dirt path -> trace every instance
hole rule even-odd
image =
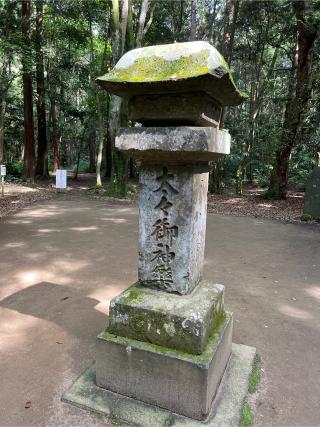
[[[0,347],[1,356],[0,425],[31,425],[76,426],[107,425],[105,420],[61,402],[60,397],[76,378],[94,359],[96,334],[104,328],[110,299],[137,279],[137,209],[129,205],[112,205],[104,200],[89,200],[83,197],[59,195],[56,199],[33,205],[4,220],[0,225]],[[267,426],[315,426],[320,424],[319,396],[320,392],[319,336],[320,326],[320,236],[319,229],[309,225],[291,224],[251,218],[214,215],[208,214],[205,277],[213,282],[226,284],[226,306],[234,315],[234,342],[255,346],[262,357],[266,378],[264,390],[257,402],[256,425]],[[31,408],[25,409],[26,401],[31,401]]]
[[[213,213],[236,216],[248,216],[256,218],[273,219],[290,222],[301,223],[300,218],[303,212],[304,193],[300,192],[290,191],[286,200],[265,200],[260,197],[263,191],[252,187],[247,187],[244,196],[240,197],[230,194],[216,195],[218,194],[208,194],[208,212]],[[12,214],[27,206],[32,204],[40,200],[46,200],[56,197],[56,191],[52,181],[49,183],[39,183],[36,185],[17,184],[7,183],[5,190],[6,194],[4,198],[0,197],[0,219]],[[66,197],[78,196],[80,194],[90,199],[100,199],[108,203],[112,201],[106,196],[107,181],[104,181],[104,188],[99,190],[94,188],[96,180],[95,174],[84,173],[80,173],[77,180],[72,179],[73,173],[68,173],[68,187],[66,193]],[[136,203],[137,199],[137,193],[131,199],[131,203]],[[133,184],[136,189],[139,189],[136,180]]]

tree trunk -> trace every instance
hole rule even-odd
[[[270,178],[270,187],[267,194],[271,197],[281,199],[286,198],[288,177],[289,163],[290,156],[292,147],[289,145],[285,146],[282,150],[278,150],[276,154],[276,162]]]
[[[128,168],[128,157],[114,148],[115,135],[121,121],[121,126],[127,126],[127,122],[126,103],[121,101],[121,98],[111,94],[109,106],[109,122],[108,135],[107,139],[109,148],[107,155],[109,154],[111,146],[113,150],[112,157],[112,167],[110,183],[108,189],[108,194],[122,197],[126,196],[127,190]],[[117,62],[120,56],[129,48],[133,47],[131,44],[132,37],[131,36],[132,30],[131,9],[132,5],[130,0],[123,0],[121,14],[121,20],[119,14],[119,0],[112,0],[112,31],[113,37],[112,42],[113,66]],[[137,45],[140,45],[143,36],[151,23],[152,17],[152,12],[146,26],[145,24],[149,1],[143,0],[140,12]],[[107,160],[107,168],[109,167]]]
[[[34,129],[33,118],[33,105],[32,98],[33,100],[32,81],[32,66],[30,63],[31,40],[30,9],[31,7],[30,0],[22,0],[22,30],[24,46],[27,51],[22,54],[23,77],[23,88],[24,110],[24,131],[25,135],[24,164],[24,177],[28,179],[34,179],[35,165]]]
[[[47,178],[48,176],[48,167],[47,146],[46,123],[45,94],[44,64],[43,61],[43,4],[43,0],[37,0],[36,5],[36,57],[37,61],[36,66],[37,100],[37,109],[38,131],[38,139],[37,156],[38,154],[36,169],[36,176]]]
[[[119,0],[112,0],[112,31],[113,35],[112,40],[112,65],[114,66],[118,60],[120,56],[120,19],[119,4]]]
[[[127,157],[121,152],[114,148],[113,147],[112,157],[112,170],[109,187],[108,188],[108,194],[112,196],[121,197],[126,196],[127,188],[127,179],[128,161]],[[112,142],[112,146],[114,147],[114,143],[116,132],[120,125],[120,119],[122,99],[117,96],[111,95],[110,99],[109,112],[109,137]]]
[[[190,10],[191,25],[189,41],[193,41],[197,40],[197,5],[195,0],[191,0],[190,6],[191,12]]]
[[[2,68],[2,73],[1,78],[2,80],[0,88],[1,90],[1,94],[0,117],[0,163],[4,163],[4,118],[6,110],[7,104],[7,97],[8,87],[4,87],[7,82],[8,78],[9,68],[9,59],[4,61]]]
[[[78,142],[77,162],[76,169],[74,177],[75,180],[78,180],[79,166],[80,164],[81,154],[83,146],[83,142],[85,131],[85,129],[82,135],[82,136]]]
[[[111,178],[112,168],[112,160],[113,144],[111,138],[111,136],[109,130],[108,129],[107,133],[106,156],[106,169],[105,176],[109,178],[110,176]]]
[[[233,57],[233,49],[234,37],[236,25],[239,9],[239,0],[226,0],[225,12],[224,19],[224,30],[221,51],[227,62],[230,67]],[[223,189],[221,171],[222,173],[222,167],[224,160],[223,158],[219,158],[214,162],[214,166],[213,171],[210,176],[211,183],[210,188],[214,189],[217,194],[221,194]],[[225,114],[226,112],[224,106],[221,110],[219,129],[224,129]]]
[[[0,163],[3,163],[4,161],[4,119],[6,108],[6,94],[3,94],[2,97],[0,109]]]
[[[96,157],[95,153],[96,149],[96,131],[95,127],[92,127],[89,131],[88,145],[89,151],[89,172],[91,173],[95,172],[96,164]]]
[[[121,47],[120,56],[122,56],[125,51],[126,40],[127,28],[129,7],[128,0],[122,0],[121,22]]]
[[[104,132],[103,125],[103,121],[99,92],[100,91],[96,90],[96,101],[98,117],[98,151],[96,165],[96,185],[100,187],[102,186],[101,173],[101,167],[103,152]]]
[[[56,172],[56,171],[59,167],[59,149],[58,138],[57,123],[56,106],[55,99],[51,97],[51,110],[50,115],[51,113],[51,118],[52,134],[51,134],[53,150],[54,164],[54,168],[53,170],[55,176]]]
[[[302,126],[305,119],[305,114],[311,94],[312,76],[312,64],[314,43],[318,34],[316,29],[312,23],[313,18],[311,13],[309,17],[306,11],[307,7],[306,2],[300,0],[292,3],[296,21],[296,31],[297,45],[293,76],[290,86],[289,84],[288,99],[284,120],[282,133],[278,149],[276,153],[276,159],[274,167],[270,177],[270,182],[267,196],[279,199],[286,198],[287,192],[289,161],[292,149],[296,143],[300,135]]]
[[[112,157],[112,168],[110,182],[107,192],[111,195],[116,196],[126,196],[126,187],[127,175],[124,176],[123,174],[127,168],[123,161],[123,154],[114,148],[114,144],[116,132],[120,124],[121,100],[122,99],[114,95],[110,95],[109,112],[109,126],[108,130],[109,134],[108,138],[111,143],[113,148]],[[126,29],[124,29],[124,21],[127,26],[128,16],[123,14],[128,13],[128,7],[127,0],[125,0],[127,7],[123,7],[122,10],[121,22],[120,23],[119,6],[119,0],[112,0],[112,12],[113,34],[112,44],[113,60],[113,66],[115,64],[123,52],[122,52],[121,46],[126,47],[122,40],[120,41],[120,28],[122,38],[126,36]]]
[[[232,62],[233,56],[233,52],[234,38],[236,26],[239,10],[239,6],[240,0],[226,0],[225,12],[224,19],[224,30],[221,49],[223,55],[225,59],[230,67]],[[226,113],[225,108],[222,108],[220,120],[220,124],[219,128],[222,129],[224,128],[225,114]]]
[[[137,34],[136,39],[136,46],[137,48],[141,47],[143,37],[144,33],[145,23],[148,10],[149,2],[149,0],[143,0],[141,6],[141,8],[139,18],[139,22]]]
[[[0,163],[3,163],[5,159],[4,130],[4,120],[6,111],[7,103],[8,91],[11,84],[14,78],[11,74],[11,66],[12,58],[13,54],[11,44],[11,29],[9,25],[5,25],[1,30],[2,36],[2,42],[6,48],[6,52],[2,51],[3,56],[2,61],[2,73],[0,77]],[[3,4],[3,11],[5,11],[5,19],[10,23],[13,19],[14,15],[16,6],[8,1]]]

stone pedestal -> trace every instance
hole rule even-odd
[[[230,139],[227,133],[211,128],[184,127],[169,127],[137,128],[121,131],[116,140],[117,148],[134,156],[140,161],[139,246],[138,282],[110,302],[109,325],[97,338],[96,381],[98,386],[166,409],[199,420],[206,418],[230,356],[232,340],[232,314],[224,312],[223,285],[214,285],[202,279],[205,243],[208,180],[208,161],[228,151]]]
[[[108,330],[115,335],[118,335],[193,354],[201,354],[205,349],[207,343],[213,332],[215,324],[219,323],[224,316],[224,285],[214,285],[206,281],[202,281],[191,294],[181,296],[177,294],[171,294],[169,298],[167,292],[160,291],[142,286],[139,282],[112,300],[110,304],[109,315],[109,325]]]
[[[205,419],[210,411],[211,405],[224,372],[231,352],[232,338],[232,318],[231,314],[226,314],[214,328],[204,351],[201,355],[193,355],[148,343],[118,336],[105,331],[100,334],[97,339],[96,380],[97,385],[117,393],[146,402],[185,416],[200,420]]]

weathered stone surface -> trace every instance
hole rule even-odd
[[[135,426],[146,427],[180,426],[187,427],[204,426],[203,421],[197,421],[183,417],[161,408],[115,393],[111,392],[96,385],[96,373],[94,363],[81,375],[63,395],[62,400],[76,406],[103,414],[122,425],[124,423]],[[205,422],[206,427],[235,426],[240,426],[243,403],[247,395],[249,378],[256,352],[255,348],[233,343],[230,358],[209,415]]]
[[[121,129],[116,138],[116,147],[120,150],[125,152],[132,157],[145,161],[161,162],[179,162],[190,163],[205,162],[216,159],[218,156],[229,154],[230,150],[230,133],[211,127],[195,127],[183,126],[181,127],[151,127],[129,128]]]
[[[208,180],[208,173],[201,173],[196,165],[164,166],[151,164],[142,166],[140,170],[139,231],[139,253],[138,276],[140,284],[146,286],[164,290],[168,292],[176,292],[183,295],[191,292],[201,279],[205,244],[206,215]]]
[[[309,177],[305,195],[304,204],[304,213],[311,215],[315,219],[320,219],[320,167],[318,166],[313,169]]]
[[[129,100],[129,118],[134,121],[140,122],[145,126],[171,126],[175,125],[208,126],[219,127],[221,111],[221,106],[205,93],[195,93],[153,95],[135,96]]]
[[[224,287],[220,285],[213,285],[203,280],[190,295],[182,295],[172,294],[168,299],[168,293],[144,287],[137,283],[113,299],[110,304],[109,315],[109,331],[114,334],[171,348],[193,354],[201,354],[204,350],[214,326],[224,314]]]
[[[126,53],[109,73],[97,79],[98,83],[109,92],[125,98],[130,98],[134,95],[168,93],[195,92],[204,91],[222,105],[239,105],[245,99],[245,95],[236,86],[232,78],[229,67],[219,52],[207,42],[201,41],[194,42],[178,43],[165,45],[151,46],[132,50]]]
[[[228,314],[225,321],[221,324],[216,333],[212,335],[204,352],[198,356],[172,350],[163,347],[113,335],[106,331],[99,335],[97,339],[96,378],[97,385],[117,393],[143,401],[195,419],[201,420],[206,418],[211,408],[212,403],[230,356],[232,342],[232,315]]]

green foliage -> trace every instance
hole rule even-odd
[[[121,198],[126,198],[127,196],[127,185],[122,183],[117,177],[113,177],[110,181],[110,182],[107,188],[106,194],[108,197]]]
[[[21,175],[23,171],[23,162],[17,160],[7,164],[7,173],[14,176],[21,176]]]
[[[208,190],[210,194],[218,193],[217,186],[217,185],[214,179],[210,179],[209,186]],[[225,181],[222,181],[220,184],[220,189],[219,193],[222,194],[226,191],[227,186]]]
[[[81,172],[86,173],[90,172],[90,170],[88,156],[82,156],[80,160],[79,165],[78,172]],[[77,164],[76,163],[72,165],[71,164],[71,169],[75,172],[77,168]]]
[[[302,222],[303,221],[307,222],[312,220],[313,220],[313,219],[312,215],[308,214],[309,213],[306,213],[302,214],[300,218]]]
[[[249,380],[248,390],[250,394],[252,394],[256,392],[257,387],[260,382],[261,362],[261,360],[260,355],[256,354],[254,359],[253,364],[252,370],[250,375]]]
[[[235,26],[231,65],[236,85],[251,96],[241,107],[226,109],[224,126],[229,129],[232,139],[231,154],[221,161],[219,169],[219,187],[214,180],[210,180],[210,192],[223,191],[228,187],[237,183],[240,191],[243,183],[252,183],[266,188],[275,159],[275,153],[281,137],[284,113],[287,101],[292,61],[295,51],[295,20],[291,9],[286,2],[277,0],[272,2],[240,2]],[[48,154],[50,169],[53,170],[53,130],[50,115],[53,100],[56,106],[60,166],[75,169],[80,152],[79,172],[89,171],[89,151],[91,156],[91,167],[97,155],[97,142],[100,138],[97,108],[97,89],[95,78],[110,70],[113,61],[117,56],[113,50],[114,29],[111,22],[111,3],[103,0],[56,0],[44,2],[43,37],[43,50],[45,74],[45,99],[47,122]],[[12,164],[12,173],[18,176],[21,171],[19,163],[23,153],[23,106],[21,64],[24,60],[33,73],[33,91],[36,95],[36,68],[37,60],[34,43],[31,47],[25,47],[21,31],[21,2],[4,0],[0,4],[0,95],[6,102],[4,118],[4,160],[8,165]],[[190,37],[191,8],[196,3],[197,39],[206,39],[227,56],[228,47],[223,39],[227,8],[225,1],[198,0],[194,2],[184,1],[160,1],[150,0],[146,18],[147,29],[143,38],[143,45],[152,45],[188,41]],[[315,152],[320,140],[320,95],[319,87],[320,65],[320,43],[315,44],[314,76],[312,98],[304,117],[302,133],[290,157],[289,186],[298,189],[304,189],[310,171],[316,162]],[[123,198],[128,194],[127,179],[128,169],[126,164],[115,166],[115,173],[108,188],[108,194]],[[128,30],[125,48],[134,46],[141,6],[141,0],[132,0],[132,28]],[[106,132],[110,125],[108,120],[109,94],[99,90],[99,98],[103,115],[103,128]],[[309,24],[317,25],[319,21],[319,2],[311,1],[307,4],[313,13],[309,17]],[[35,1],[31,1],[31,27],[33,40],[35,40]],[[37,112],[35,95],[34,106],[35,140],[37,145]],[[177,69],[169,71],[182,73],[187,64],[176,61]],[[114,143],[103,134],[104,145]],[[272,68],[272,61],[276,52],[275,61]]]
[[[246,400],[243,404],[241,417],[240,424],[241,427],[248,427],[252,426],[253,422],[253,416],[251,408],[248,402]]]
[[[122,198],[126,198],[128,195],[128,185],[127,181],[128,167],[128,160],[127,156],[118,150],[114,150],[113,155],[113,169],[112,174],[108,188],[106,194],[111,197]]]

